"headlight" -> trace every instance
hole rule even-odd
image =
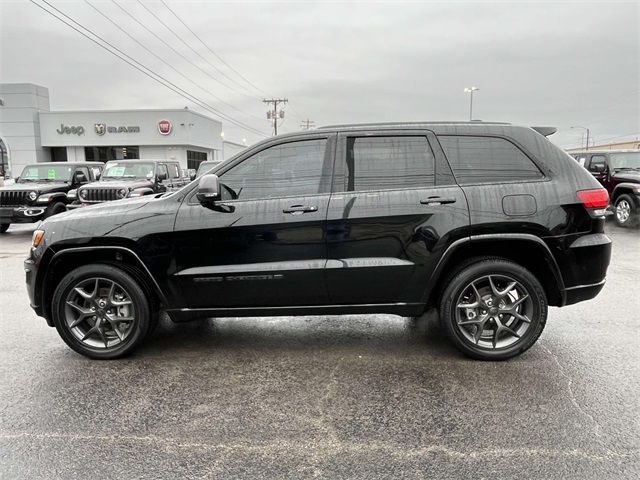
[[[84,199],[88,198],[87,197],[87,191],[85,190],[80,190],[79,192],[79,196]]]
[[[30,193],[29,191],[28,197],[31,201],[35,201],[37,199],[38,195],[36,191],[31,191]]]
[[[128,190],[124,188],[117,190],[117,194],[118,198],[123,198],[127,196]]]
[[[77,190],[75,189],[73,189],[68,192],[67,193],[67,198],[71,200],[75,200],[77,197]]]
[[[48,203],[51,199],[51,194],[42,194],[44,195],[40,195],[37,199],[37,203],[40,204],[44,204]]]

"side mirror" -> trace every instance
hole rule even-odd
[[[220,185],[218,176],[214,174],[208,174],[201,177],[198,184],[197,193],[197,199],[202,204],[211,204],[220,199]]]
[[[157,176],[157,181],[161,182],[167,179],[167,174],[165,173],[159,173]]]

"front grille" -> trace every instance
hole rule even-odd
[[[28,191],[0,191],[0,206],[20,206],[24,205],[28,203]]]
[[[120,198],[117,195],[119,188],[84,188],[81,192],[86,192],[86,196],[80,195],[81,201],[88,203],[93,203],[116,200]]]

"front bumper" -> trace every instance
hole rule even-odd
[[[36,262],[30,257],[24,260],[25,279],[30,305],[38,316],[44,317],[44,312],[42,306],[36,299],[36,288],[37,266]],[[46,323],[49,323],[48,318]]]
[[[43,219],[47,206],[21,206],[19,207],[0,207],[0,223],[33,223]]]

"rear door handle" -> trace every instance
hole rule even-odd
[[[283,209],[283,213],[289,214],[298,215],[305,213],[314,212],[318,211],[318,207],[316,206],[297,205],[293,205],[288,208]]]
[[[446,197],[432,196],[434,197],[430,197],[425,200],[420,200],[420,203],[424,205],[438,205],[455,203],[456,202],[456,198],[452,197]]]

